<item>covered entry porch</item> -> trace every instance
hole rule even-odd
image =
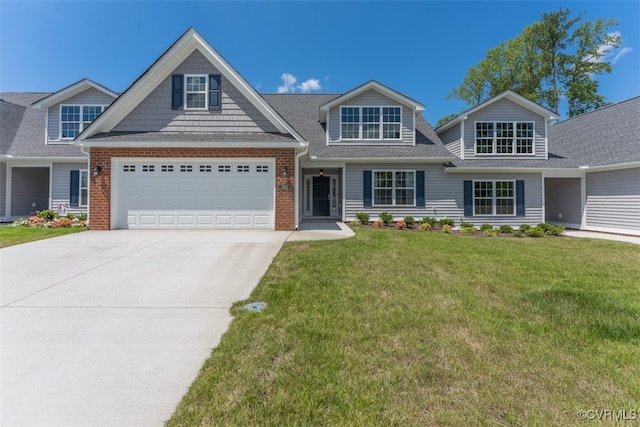
[[[301,175],[301,219],[341,219],[342,215],[342,195],[343,169],[338,167],[314,167],[312,168],[303,168]]]

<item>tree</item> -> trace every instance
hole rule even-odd
[[[439,119],[435,126],[436,128],[452,120],[458,116],[458,114],[453,113]]]
[[[554,111],[558,112],[561,99],[566,98],[569,106],[569,116],[592,110],[606,104],[605,98],[597,92],[599,85],[594,76],[612,72],[611,64],[603,59],[611,49],[619,47],[622,40],[618,34],[609,32],[610,27],[617,25],[617,21],[612,19],[580,22],[583,15],[572,18],[570,10],[561,8],[555,12],[543,14],[541,20],[526,27],[521,34],[487,51],[486,57],[475,66],[470,67],[461,85],[452,91],[448,97],[462,100],[473,106],[507,90],[511,90]]]

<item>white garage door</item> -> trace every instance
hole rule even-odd
[[[133,159],[114,163],[117,173],[113,186],[114,190],[113,228],[194,227],[213,227],[274,228],[275,164],[273,159]]]

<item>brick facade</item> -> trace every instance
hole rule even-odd
[[[96,177],[91,176],[90,191],[90,203],[89,214],[90,228],[94,230],[109,230],[111,222],[111,158],[275,158],[275,185],[276,189],[275,206],[275,230],[293,230],[295,226],[295,176],[294,172],[296,151],[292,148],[178,148],[133,148],[117,147],[113,148],[93,147],[90,151],[90,170],[99,165],[102,169],[100,174]],[[289,172],[285,178],[280,172],[285,166]]]

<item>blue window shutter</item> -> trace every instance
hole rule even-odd
[[[464,194],[463,198],[464,208],[464,216],[473,216],[473,182],[470,180],[464,180]]]
[[[363,203],[365,207],[372,207],[372,171],[365,170],[363,173]]]
[[[172,93],[171,108],[174,110],[181,110],[183,106],[183,100],[184,96],[183,91],[184,80],[183,75],[179,74],[174,74],[176,75],[172,75]]]
[[[79,206],[79,196],[80,174],[80,170],[70,170],[70,197],[69,195],[70,202],[70,206]]]
[[[417,207],[425,207],[425,171],[416,171],[416,203]]]
[[[209,109],[221,109],[221,92],[220,90],[221,76],[212,74],[209,77]]]
[[[524,180],[516,180],[516,215],[526,215],[525,206],[525,185]]]

